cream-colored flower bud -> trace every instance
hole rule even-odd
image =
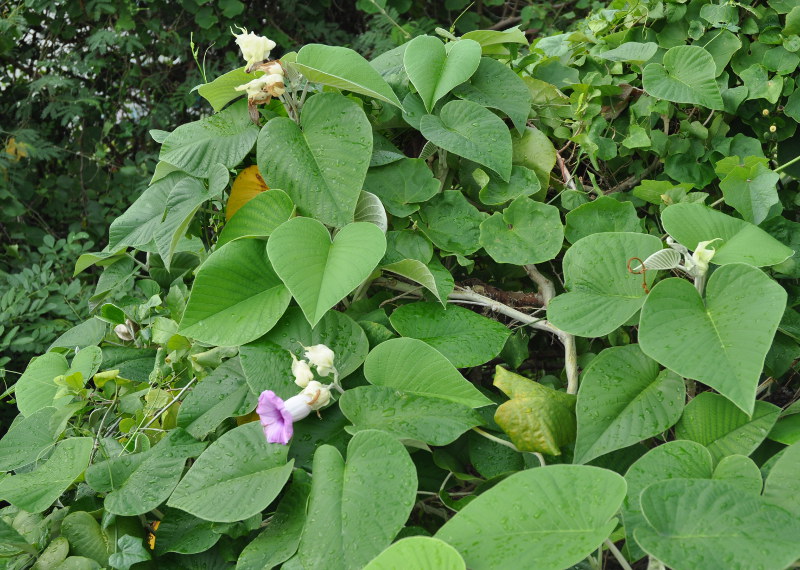
[[[308,347],[304,347],[305,351],[305,356],[312,365],[316,366],[318,375],[325,377],[335,370],[334,363],[335,354],[330,348],[323,344],[319,344]]]
[[[330,387],[319,382],[311,380],[300,394],[306,397],[308,404],[312,410],[318,410],[327,405],[331,401]]]
[[[297,359],[293,353],[290,353],[293,361],[291,369],[295,379],[295,383],[302,388],[307,387],[314,377],[313,373],[309,365],[306,361]]]
[[[240,48],[243,56],[247,63],[245,72],[250,72],[252,67],[265,60],[269,57],[271,50],[276,47],[276,43],[269,39],[251,32],[250,33],[244,28],[239,27],[242,33],[238,34],[233,33],[236,39],[235,41]]]

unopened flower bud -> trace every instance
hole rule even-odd
[[[334,363],[335,354],[330,348],[323,344],[319,344],[308,347],[304,347],[305,351],[305,356],[312,365],[316,366],[318,375],[325,377],[335,370]]]
[[[309,365],[306,361],[297,359],[294,354],[290,353],[293,361],[292,366],[292,372],[295,378],[295,383],[302,388],[305,388],[314,377],[313,373]]]
[[[265,60],[269,57],[271,50],[277,46],[275,42],[263,36],[259,36],[252,32],[248,33],[246,29],[237,26],[242,33],[237,35],[231,30],[235,37],[237,45],[240,47],[242,54],[247,63],[245,71],[250,72],[252,67]]]

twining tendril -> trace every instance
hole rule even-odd
[[[627,269],[629,273],[636,275],[642,275],[642,288],[648,295],[650,291],[646,281],[646,272],[647,270],[644,264],[644,261],[637,257],[631,257],[627,262]],[[640,268],[636,270],[632,269],[631,264],[634,261],[638,261]]]

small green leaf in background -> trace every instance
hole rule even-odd
[[[260,422],[250,422],[227,432],[208,447],[198,458],[177,486],[168,501],[168,505],[183,510],[203,519],[218,522],[233,522],[246,519],[266,508],[280,492],[292,472],[293,461],[286,462],[287,446],[267,443]]]
[[[242,206],[225,225],[217,241],[217,249],[231,241],[247,237],[267,237],[280,225],[291,217],[294,211],[294,206],[288,195],[281,190],[271,189],[269,191],[260,193]]]
[[[477,497],[440,528],[435,537],[453,545],[464,558],[468,567],[476,570],[506,568],[566,568],[578,563],[600,546],[616,527],[617,521],[614,517],[625,496],[626,482],[620,475],[597,467],[569,465],[555,465],[518,472]]]
[[[268,185],[285,191],[291,198],[301,215],[313,217],[328,225],[341,227],[353,221],[353,216],[372,154],[372,128],[364,112],[358,104],[342,95],[334,93],[319,93],[308,98],[303,107],[300,126],[290,119],[280,116],[268,121],[258,136],[257,155],[258,167]]]
[[[5,477],[0,480],[0,498],[23,510],[33,513],[42,512],[48,508],[65,492],[87,467],[92,449],[92,437],[72,437],[64,440],[58,444],[50,457],[32,471]]]
[[[516,165],[512,165],[511,175],[509,181],[504,181],[495,176],[488,176],[488,180],[483,188],[479,191],[479,198],[482,203],[488,205],[499,205],[522,196],[538,195],[542,188],[538,177],[535,171],[524,166]]]
[[[716,461],[726,456],[736,454],[747,456],[761,444],[775,423],[780,412],[779,408],[766,402],[757,401],[750,417],[722,396],[704,391],[688,403],[681,419],[676,426],[675,431],[676,438],[695,441],[707,447]]]
[[[685,393],[684,380],[669,370],[660,371],[657,363],[643,354],[637,344],[608,348],[598,355],[583,372],[576,405],[577,427],[577,440],[575,446],[574,463],[584,463],[614,450],[623,448],[663,432],[677,422],[681,415]]]
[[[638,528],[635,533],[636,540],[647,552],[673,568],[784,568],[800,557],[800,543],[796,540],[800,529],[800,520],[781,509],[768,504],[759,497],[741,493],[738,487],[722,481],[699,479],[676,479],[656,483],[643,490],[641,497],[642,508],[649,525]]]
[[[427,289],[444,305],[446,302],[438,288],[436,278],[429,267],[422,262],[416,259],[406,259],[381,266],[381,270],[397,274],[423,286]]]
[[[100,523],[86,511],[76,510],[68,514],[63,520],[61,526],[61,533],[69,542],[70,555],[59,568],[81,570],[108,567],[109,558],[116,550],[117,546],[116,539],[127,534],[134,537],[142,537],[144,533],[141,522],[137,519],[125,517],[117,517],[107,526],[101,527]]]
[[[640,345],[645,354],[684,377],[697,380],[714,388],[748,414],[752,412],[755,399],[755,393],[766,356],[785,308],[787,295],[784,289],[760,270],[746,264],[731,264],[718,268],[708,280],[704,302],[691,282],[673,277],[658,283],[649,294],[642,309],[639,334]]]
[[[783,77],[776,75],[771,78],[765,66],[760,64],[753,64],[739,74],[748,92],[747,100],[762,99],[766,99],[769,103],[774,104],[778,101],[783,89]]]
[[[798,517],[800,513],[800,480],[797,476],[800,468],[800,442],[787,447],[774,464],[765,479],[763,494],[764,500],[768,503],[782,508]]]
[[[104,461],[93,464],[86,472],[87,483],[96,491],[107,493],[103,507],[109,512],[119,515],[140,515],[156,508],[168,498],[180,480],[187,459],[200,456],[207,444],[199,442],[181,428],[176,428],[147,451],[133,454],[112,457]]]
[[[179,126],[163,142],[159,156],[160,160],[178,167],[189,175],[207,179],[213,166],[220,163],[229,169],[237,166],[251,150],[256,141],[259,131],[249,118],[246,101],[241,101],[212,116]]]
[[[173,173],[168,176],[152,184],[129,206],[127,210],[114,220],[109,227],[109,251],[116,251],[124,247],[138,247],[147,245],[153,240],[156,231],[161,223],[169,194],[178,183],[187,177],[182,173]]]
[[[481,222],[487,217],[486,213],[480,211],[466,199],[460,191],[454,190],[446,190],[428,201],[420,208],[418,227],[434,244],[445,252],[455,253],[466,256],[473,253],[481,247],[479,241]]]
[[[112,568],[120,570],[128,570],[133,565],[140,562],[146,561],[151,559],[150,553],[145,549],[142,539],[128,535],[124,535],[117,540],[117,550],[109,556],[109,564]]]
[[[630,466],[625,475],[628,491],[623,506],[622,513],[626,536],[626,548],[630,561],[636,561],[646,554],[634,540],[635,529],[648,525],[640,506],[640,493],[651,484],[668,479],[712,478],[713,472],[713,459],[707,448],[696,442],[684,440],[667,442],[652,449]]]
[[[186,176],[176,183],[170,192],[165,207],[164,218],[156,230],[154,236],[157,249],[167,271],[169,271],[172,257],[181,238],[185,236],[187,227],[202,204],[214,196],[198,178]],[[227,170],[217,163],[215,169],[221,168],[225,176],[227,176]]]
[[[621,44],[616,48],[599,53],[598,57],[611,61],[618,62],[628,62],[641,65],[651,59],[656,53],[659,45],[654,42],[641,43],[639,42],[626,42]]]
[[[468,80],[478,68],[481,61],[481,45],[472,40],[464,40],[445,45],[438,38],[431,36],[418,36],[408,43],[404,52],[403,61],[407,75],[421,97],[427,111],[431,112],[436,102],[457,86]]]
[[[433,197],[440,190],[440,181],[436,179],[425,161],[420,159],[404,158],[386,165],[372,168],[368,171],[364,183],[364,189],[378,196],[389,213],[395,216],[407,216],[419,209],[419,204]]]
[[[497,366],[493,383],[511,399],[497,407],[494,419],[520,451],[539,452],[555,456],[561,454],[561,447],[574,441],[576,431],[575,408],[575,396],[558,391]]]
[[[670,206],[663,211],[661,217],[664,228],[674,239],[693,251],[699,242],[718,238],[722,241],[714,242],[715,254],[711,261],[715,265],[724,265],[732,263],[745,263],[758,267],[774,265],[783,261],[790,257],[793,251],[758,227],[743,220],[725,214],[700,204],[681,203]]]
[[[386,233],[388,229],[388,219],[386,210],[379,197],[372,193],[366,191],[362,191],[359,196],[354,213],[354,222],[366,222],[371,223],[378,227],[382,232]]]
[[[433,303],[412,303],[398,308],[391,314],[391,324],[400,335],[419,339],[431,345],[445,356],[456,368],[464,368],[479,365],[489,361],[500,353],[511,331],[505,326],[498,322],[480,315],[468,309],[451,304],[444,307]]]
[[[436,145],[448,151],[490,168],[507,182],[510,178],[512,165],[512,143],[511,136],[503,120],[481,105],[466,100],[454,100],[445,104],[438,115],[424,115],[420,122],[420,131],[424,137]]]
[[[654,97],[677,103],[697,104],[712,109],[720,110],[724,107],[719,88],[716,82],[716,65],[710,53],[698,46],[676,46],[667,51],[661,63],[651,63],[644,68],[642,78],[644,90]]]
[[[198,271],[180,326],[179,334],[210,344],[225,346],[236,346],[252,341],[271,329],[286,309],[291,299],[291,295],[270,264],[264,244],[261,240],[237,240],[222,247],[209,256]]]
[[[71,394],[55,398],[59,388],[53,381],[55,377],[69,374],[69,366],[65,357],[59,353],[49,352],[38,357],[29,364],[22,375],[15,384],[15,392],[18,409],[22,415],[28,416],[45,407],[64,407],[72,398]]]
[[[10,471],[31,463],[42,456],[56,441],[64,429],[69,418],[77,411],[75,407],[82,404],[75,404],[58,408],[52,406],[39,409],[28,417],[19,416],[0,441],[0,471]]]
[[[566,223],[565,236],[570,243],[574,243],[580,239],[594,233],[609,232],[642,232],[642,222],[639,218],[634,207],[631,202],[622,202],[606,196],[602,196],[593,201],[582,205],[566,214]]]
[[[726,203],[738,211],[746,221],[758,225],[769,216],[779,214],[781,209],[777,189],[779,175],[767,167],[759,160],[754,164],[746,159],[743,166],[738,164],[728,172],[725,177],[721,180],[720,185]]]
[[[473,407],[481,407],[493,403],[459,373],[457,369],[439,352],[423,341],[411,338],[397,338],[381,343],[370,352],[364,364],[364,376],[373,385],[389,387],[415,394],[441,398]]]
[[[237,562],[236,570],[263,570],[274,567],[289,559],[296,552],[306,519],[306,506],[311,487],[311,479],[308,473],[301,469],[293,471],[293,479],[286,492],[280,501],[266,528],[242,550]]]
[[[308,513],[297,555],[304,568],[322,568],[333,570],[361,568],[390,544],[407,520],[416,499],[417,479],[415,467],[404,446],[387,433],[372,430],[357,433],[348,444],[346,463],[334,446],[321,445],[314,454],[313,473],[324,473],[325,477],[314,477],[308,504]]]
[[[307,44],[301,48],[297,54],[296,60],[289,65],[295,68],[307,79],[312,82],[331,86],[339,89],[358,93],[401,107],[401,103],[391,88],[382,77],[361,55],[349,48],[316,44]]]
[[[386,241],[383,232],[374,224],[363,222],[348,223],[331,241],[329,232],[322,223],[313,219],[300,217],[289,220],[274,230],[267,244],[267,251],[275,270],[300,306],[312,326],[316,325],[327,311],[357,287],[369,276],[385,253]]]
[[[760,495],[763,487],[763,479],[759,468],[752,459],[746,456],[745,455],[729,455],[722,458],[717,465],[712,476],[713,480],[723,480],[739,488],[742,493],[755,495],[756,496]]]
[[[559,212],[556,207],[538,202],[523,196],[516,198],[502,213],[497,212],[481,223],[480,243],[491,257],[499,263],[508,263],[518,265],[533,264],[551,260],[560,252],[564,237],[564,231]]]
[[[528,126],[522,134],[514,133],[512,137],[512,163],[533,170],[537,175],[540,185],[544,190],[550,186],[550,173],[557,161],[557,152],[553,144],[545,134],[534,126]]]
[[[228,103],[234,99],[243,95],[243,91],[236,91],[235,87],[245,84],[263,74],[263,72],[255,72],[251,74],[245,73],[245,66],[223,74],[212,81],[198,86],[197,90],[199,94],[209,102],[215,112],[219,112]]]
[[[512,69],[495,59],[482,56],[479,66],[468,82],[462,84],[454,89],[454,93],[457,97],[477,103],[483,106],[499,110],[509,118],[519,132],[524,130],[531,107],[531,94],[524,82]]]
[[[402,539],[393,544],[366,565],[363,570],[395,570],[399,568],[423,568],[441,570],[466,570],[465,563],[456,549],[445,542],[431,537],[417,536]]]
[[[642,276],[628,272],[628,261],[635,257],[643,260],[662,248],[662,242],[655,236],[636,233],[598,233],[579,239],[565,254],[563,264],[567,293],[558,296],[549,303],[547,312],[549,320],[558,327],[572,334],[588,337],[598,337],[606,335],[622,325],[638,312],[646,298]],[[648,287],[652,285],[656,272],[650,272],[646,275]]]
[[[213,547],[219,540],[221,535],[213,530],[214,523],[193,516],[180,510],[162,506],[158,510],[164,515],[156,531],[155,550],[156,554],[160,555],[172,552],[183,554],[192,554],[205,551]]]
[[[37,555],[37,549],[26,541],[26,539],[15,529],[0,518],[0,544],[2,544],[2,552],[4,556],[8,554],[14,554],[20,552],[26,552],[33,555]]]
[[[483,423],[482,417],[470,407],[441,398],[410,393],[383,386],[361,386],[346,391],[339,400],[342,412],[354,425],[346,430],[352,434],[371,429],[384,431],[400,439],[411,439],[438,446],[446,445],[454,441],[466,431]]]

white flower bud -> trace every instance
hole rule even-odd
[[[693,264],[692,271],[693,275],[698,276],[702,276],[706,274],[708,270],[710,260],[711,260],[717,251],[713,248],[707,247],[714,242],[719,240],[722,238],[714,238],[716,239],[700,242],[699,242],[692,255],[692,260]]]
[[[318,410],[327,405],[331,399],[330,388],[328,385],[324,385],[317,381],[311,380],[303,390],[300,395],[305,397],[311,410]]]
[[[308,347],[304,347],[305,351],[305,356],[312,365],[316,366],[318,375],[325,377],[335,370],[334,363],[335,354],[330,348],[323,344],[320,344]]]
[[[295,383],[302,388],[307,387],[314,377],[313,373],[309,365],[306,361],[297,359],[293,353],[290,353],[293,361],[292,366],[292,372],[295,378]]]
[[[246,29],[239,27],[241,34],[234,34],[236,43],[240,47],[243,58],[247,61],[246,72],[250,71],[252,67],[268,58],[272,49],[276,48],[276,43],[265,37],[256,35],[255,33],[248,33]]]

